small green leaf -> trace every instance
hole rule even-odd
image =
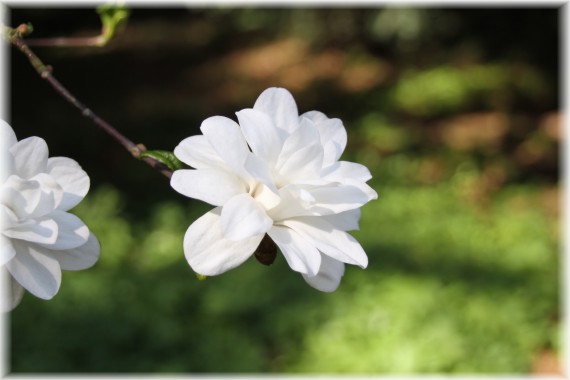
[[[203,281],[207,279],[207,276],[202,275],[197,273],[195,273],[196,277],[201,281]]]
[[[154,159],[160,162],[165,165],[169,168],[174,171],[185,168],[183,164],[172,152],[163,150],[152,150],[148,151],[140,153],[140,158],[149,157]]]
[[[101,46],[106,45],[125,25],[128,19],[130,12],[125,5],[111,4],[104,4],[96,8],[100,17],[102,25]]]

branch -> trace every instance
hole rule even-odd
[[[172,177],[172,170],[155,158],[143,155],[146,150],[143,144],[136,144],[123,135],[107,122],[100,117],[82,103],[73,95],[53,76],[51,67],[44,64],[25,43],[22,37],[29,33],[30,26],[23,24],[14,29],[7,27],[3,27],[3,34],[5,39],[21,51],[28,59],[41,78],[47,81],[53,87],[56,92],[80,111],[82,115],[86,117],[112,137],[128,151],[134,157],[142,160],[168,178]]]
[[[44,38],[38,38],[26,39],[27,46],[43,47],[47,46],[52,47],[102,47],[108,44],[115,36],[118,32],[122,31],[129,17],[129,10],[123,5],[119,5],[103,4],[96,8],[101,22],[101,30],[100,35],[88,37],[66,37]]]
[[[108,41],[101,35],[90,37],[66,37],[44,38],[40,38],[26,39],[27,46],[42,47],[101,47],[105,45]]]

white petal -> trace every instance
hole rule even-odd
[[[10,285],[9,289],[10,293],[10,310],[12,310],[17,306],[19,305],[23,297],[25,291],[23,287],[15,280],[13,276],[10,275],[11,280],[10,281]]]
[[[324,113],[317,111],[308,111],[299,116],[301,117],[300,118],[306,117],[312,121],[316,124],[324,123],[329,120],[330,120]]]
[[[2,234],[0,234],[0,266],[1,266],[5,264],[9,261],[16,255],[16,251],[10,239],[6,237]]]
[[[359,208],[371,199],[369,194],[354,186],[335,185],[331,186],[293,185],[287,185],[279,190],[281,201],[276,208],[268,210],[270,217],[275,221],[285,220],[293,217],[315,215],[321,216],[325,215],[338,214],[349,210],[353,210]]]
[[[279,136],[279,130],[275,126],[270,118],[267,114],[257,110],[251,109],[245,109],[236,113],[240,125],[243,133],[253,153],[260,158],[267,162],[273,167],[281,150],[285,135]]]
[[[325,292],[334,292],[338,287],[345,270],[345,264],[326,255],[322,255],[322,260],[319,272],[316,276],[311,277],[303,274],[303,277],[307,283],[318,290]]]
[[[15,169],[14,170],[15,162],[13,155],[7,151],[0,151],[0,183],[4,183],[8,177],[14,173]]]
[[[35,175],[31,180],[26,180],[14,175],[10,176],[4,184],[0,193],[0,199],[3,204],[8,205],[15,214],[21,219],[28,218],[32,218],[45,215],[54,210],[60,203],[63,196],[63,192],[61,188],[50,175],[42,174]]]
[[[321,255],[317,249],[308,241],[290,228],[279,226],[273,226],[267,233],[275,243],[279,247],[291,269],[298,272],[312,276],[316,275],[321,264]]]
[[[322,113],[317,111],[310,111],[300,116],[302,117],[308,118],[314,122],[318,128],[324,150],[324,156],[323,165],[325,166],[333,163],[339,159],[347,144],[347,134],[345,129],[341,120],[336,118],[330,119]]]
[[[0,203],[4,205],[12,211],[17,217],[16,219],[24,219],[34,209],[39,201],[40,193],[38,190],[39,186],[39,183],[25,180],[15,175],[10,175],[0,189]]]
[[[251,178],[264,184],[272,191],[278,196],[278,190],[275,184],[274,180],[268,167],[267,163],[260,158],[252,154],[249,154],[246,160],[245,165],[245,169],[251,177]],[[252,186],[255,186],[254,181],[250,181]]]
[[[346,185],[351,185],[351,184],[357,187],[366,194],[369,200],[374,200],[378,198],[378,195],[376,191],[371,187],[368,184],[357,181],[351,182],[353,181],[349,180],[345,182],[348,184]]]
[[[10,152],[14,155],[15,161],[15,169],[17,174],[23,178],[28,179],[39,173],[46,173],[48,154],[48,148],[46,142],[42,139],[36,136],[32,136],[16,143],[10,148]]]
[[[51,175],[43,173],[39,173],[29,180],[31,182],[35,181],[39,184],[41,193],[40,201],[35,209],[27,215],[30,218],[39,217],[49,213],[60,205],[64,195],[63,190]]]
[[[179,144],[174,150],[175,156],[183,162],[196,169],[211,168],[227,168],[227,166],[222,159],[214,149],[206,137],[202,135],[196,135],[185,139],[179,143]]]
[[[323,154],[322,147],[318,145],[310,145],[290,156],[286,161],[285,160],[278,170],[278,182],[281,186],[292,183],[303,183],[304,180],[311,180],[317,177],[321,167]]]
[[[222,208],[221,217],[221,226],[222,232],[226,239],[237,241],[261,234],[265,234],[271,227],[273,223],[272,219],[268,217],[265,211],[248,193],[238,195],[229,200]]]
[[[57,222],[51,219],[38,220],[30,219],[8,229],[2,233],[7,237],[14,239],[21,240],[32,243],[38,243],[53,244],[56,242],[58,235],[58,226]]]
[[[323,160],[323,149],[320,143],[318,132],[314,125],[308,119],[304,119],[302,124],[285,142],[282,150],[275,167],[281,187],[282,186],[289,183],[298,183],[305,179],[314,179],[319,178]]]
[[[10,147],[17,143],[17,139],[15,134],[13,130],[4,120],[0,120],[0,182],[3,183],[8,176],[13,173],[14,169],[14,159],[13,155],[9,152]]]
[[[325,168],[322,173],[323,177],[331,181],[342,182],[348,179],[365,182],[372,178],[369,170],[363,165],[356,163],[345,161],[340,161],[333,164]]]
[[[74,207],[84,198],[88,191],[90,186],[90,180],[85,171],[83,171],[77,162],[66,157],[53,157],[48,159],[47,164],[47,171],[63,189],[63,196],[58,208],[59,210],[66,211]]]
[[[289,91],[283,88],[268,88],[259,96],[253,108],[266,114],[272,119],[275,126],[289,134],[298,128],[299,124],[299,120],[297,107],[293,97]]]
[[[218,275],[236,267],[241,264],[251,256],[261,241],[264,235],[262,234],[238,241],[230,241],[223,236],[220,225],[220,220],[221,208],[218,207],[205,214],[189,226],[184,238],[184,250],[185,256],[189,264],[195,272],[203,275],[210,276]]]
[[[61,270],[58,261],[42,253],[47,249],[24,244],[18,242],[16,245],[17,255],[6,266],[16,281],[32,294],[43,299],[50,299],[56,294],[59,289],[61,281]]]
[[[231,198],[236,195],[246,191],[245,185],[242,180],[235,175],[226,171],[217,169],[201,169],[197,170],[183,169],[174,172],[171,178],[170,184],[176,191],[186,196],[203,201],[216,206],[221,206]]]
[[[14,131],[10,125],[5,121],[0,119],[0,146],[3,151],[8,149],[12,146],[17,143],[17,138]]]
[[[275,207],[268,210],[268,215],[276,222],[297,216],[314,215],[310,208],[314,206],[315,198],[302,186],[291,184],[292,185],[287,185],[279,189],[279,194],[282,201]]]
[[[57,225],[57,238],[53,243],[43,242],[36,242],[41,245],[42,245],[51,250],[64,250],[76,248],[85,244],[89,237],[90,233],[87,227],[80,218],[72,214],[63,211],[55,210],[43,219],[37,219],[42,222],[47,222],[54,221]]]
[[[321,216],[318,217],[323,218],[330,223],[336,228],[343,231],[358,230],[359,228],[359,220],[361,215],[361,211],[360,207],[355,209],[349,210],[341,213]]]
[[[346,232],[336,229],[333,225],[322,218],[316,217],[299,217],[292,219],[283,221],[282,224],[291,228],[310,241],[319,250],[323,253],[337,260],[350,264],[358,265],[363,268],[367,267],[368,261],[366,254],[358,242]]]
[[[0,267],[0,284],[3,286],[0,286],[1,295],[0,302],[1,302],[0,309],[1,312],[8,312],[12,310],[20,303],[24,293],[24,289],[18,282],[14,280],[13,276],[9,273],[6,267]]]
[[[0,202],[0,231],[3,231],[12,227],[19,224],[18,218],[11,208],[4,204]]]
[[[341,162],[337,162],[325,168],[321,173],[323,180],[340,183],[346,185],[359,188],[367,196],[369,200],[377,199],[378,195],[375,190],[365,183],[367,181],[372,177],[369,170],[364,166],[357,163],[342,161]]]
[[[90,234],[86,243],[74,249],[62,250],[54,251],[56,250],[46,251],[45,254],[55,259],[59,262],[61,269],[66,270],[81,270],[86,269],[94,265],[97,261],[100,255],[100,244],[94,235]]]
[[[358,183],[358,186],[341,185],[337,186],[322,186],[308,190],[315,199],[314,205],[310,208],[314,215],[323,215],[334,214],[361,207],[372,199],[371,197],[376,194],[369,186],[363,183]],[[362,187],[368,187],[374,194],[362,190]]]
[[[266,211],[277,206],[281,201],[280,195],[261,182],[258,182],[253,189],[249,192],[262,209],[266,210]]]
[[[292,156],[299,151],[310,145],[320,145],[320,137],[316,126],[310,120],[306,119],[302,119],[302,127],[297,129],[291,134],[288,137],[285,141],[279,157],[279,162],[277,163],[277,167]]]
[[[227,165],[233,168],[239,173],[243,172],[243,166],[246,160],[247,156],[250,152],[243,134],[238,124],[232,120],[228,118],[220,116],[213,116],[203,121],[200,128],[204,135],[208,140],[212,147]]]

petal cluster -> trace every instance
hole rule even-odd
[[[11,127],[0,119],[0,153],[2,157],[2,166],[0,170],[0,267],[3,282],[1,302],[3,311],[11,310],[19,304],[25,290],[42,299],[50,299],[58,292],[61,281],[61,270],[78,270],[87,268],[93,265],[99,257],[100,247],[98,241],[83,222],[76,216],[67,212],[81,201],[88,191],[90,183],[88,176],[74,160],[64,157],[56,157],[48,158],[48,148],[44,140],[38,137],[30,137],[18,142]]]
[[[266,234],[276,243],[291,268],[300,273],[311,286],[322,291],[335,291],[344,273],[344,263],[367,267],[368,259],[360,244],[345,231],[357,229],[360,216],[360,207],[378,195],[366,182],[372,177],[367,168],[360,164],[339,160],[347,142],[347,134],[341,120],[313,111],[299,115],[296,104],[291,94],[284,88],[269,88],[261,94],[252,109],[244,109],[236,113],[238,122],[219,116],[209,117],[201,125],[202,134],[186,138],[174,150],[175,156],[194,169],[176,170],[171,179],[171,186],[181,194],[206,202],[216,207],[191,224],[185,235],[184,242],[185,256],[193,270],[200,274],[210,276],[220,274],[241,264],[252,255]]]

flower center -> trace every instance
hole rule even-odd
[[[266,210],[273,208],[279,204],[281,200],[280,196],[272,191],[268,186],[261,182],[254,180],[248,184],[248,193]]]
[[[258,181],[252,181],[252,183],[248,185],[249,189],[248,193],[255,199],[263,190],[263,188],[264,184]]]

